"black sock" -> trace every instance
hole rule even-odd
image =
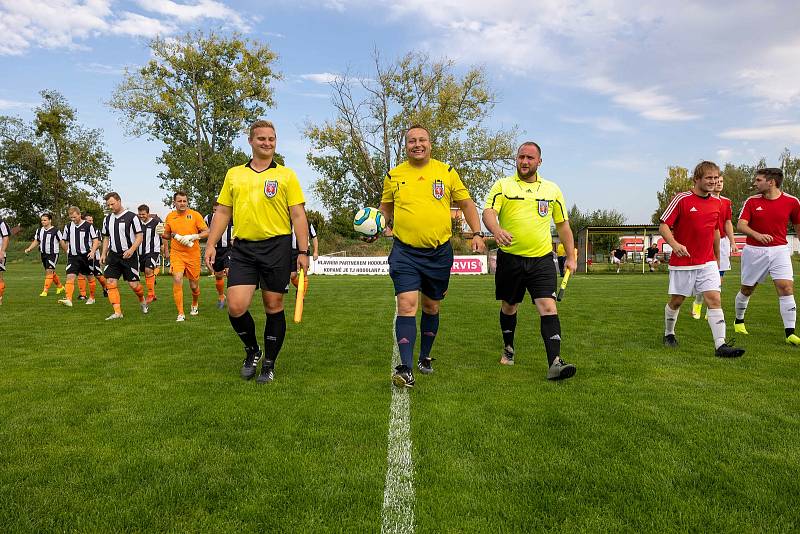
[[[409,369],[413,367],[413,351],[417,334],[416,317],[398,316],[395,321],[395,334],[402,365],[408,367]]]
[[[735,320],[735,324],[740,324],[744,323],[744,319],[740,319],[736,318]]]
[[[795,333],[795,328],[785,328],[785,335],[787,338]]]
[[[506,315],[500,309],[500,326],[503,338],[504,346],[511,347],[513,350],[514,344],[515,329],[517,324],[517,314]]]
[[[548,362],[548,366],[552,365],[554,360],[560,356],[561,332],[560,321],[558,315],[545,315],[541,317],[541,333],[544,343],[547,355]]]
[[[286,329],[286,322],[284,310],[271,314],[267,314],[264,332],[264,356],[266,360],[275,361],[282,346],[285,337]]]
[[[243,315],[236,317],[229,315],[229,320],[233,328],[244,344],[247,351],[250,352],[258,350],[258,343],[256,338],[254,321],[248,310]]]
[[[420,359],[425,359],[430,357],[431,350],[437,334],[439,326],[439,314],[432,315],[428,314],[423,311],[421,315],[420,326]]]

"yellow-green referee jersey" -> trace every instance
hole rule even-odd
[[[240,239],[254,241],[263,240],[282,235],[290,235],[292,231],[289,210],[290,206],[302,204],[306,201],[294,171],[273,161],[270,167],[260,172],[255,171],[249,163],[228,169],[217,203],[232,207],[235,224],[233,228],[233,237]]]
[[[394,203],[394,224],[393,231],[396,238],[408,245],[419,248],[435,248],[447,242],[452,235],[451,202],[470,198],[469,194],[456,171],[450,166],[432,158],[424,168],[415,167],[405,162],[392,169],[385,177],[381,203]]]
[[[542,257],[552,252],[552,241],[550,229],[550,219],[558,223],[568,220],[564,198],[560,189],[555,183],[541,178],[537,173],[537,181],[530,183],[521,180],[516,174],[497,181],[490,190],[484,209],[494,209],[498,214],[498,219],[501,227],[513,235],[512,245],[499,247],[505,252],[526,257]]]

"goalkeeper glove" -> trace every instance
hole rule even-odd
[[[192,234],[184,236],[185,239],[189,241],[189,247],[195,241],[199,239],[199,234]]]
[[[165,223],[162,222],[157,224],[155,230],[158,235],[163,235],[165,231]]]

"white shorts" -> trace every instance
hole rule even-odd
[[[720,240],[720,256],[719,271],[727,271],[731,269],[730,254],[731,256],[731,248],[730,241],[725,237]]]
[[[658,258],[646,258],[646,262],[649,264],[656,263],[654,262],[659,262]]]
[[[701,294],[708,291],[720,291],[721,281],[716,261],[697,267],[697,269],[685,269],[677,270],[671,269],[669,272],[669,285],[668,294],[673,295],[681,295],[687,297],[697,294]]]
[[[615,256],[614,257],[612,254],[611,259],[612,264],[620,264],[621,262],[621,260]]]
[[[745,286],[752,286],[765,280],[767,273],[774,280],[793,280],[793,269],[791,261],[791,250],[788,245],[771,247],[746,245],[742,251],[741,264],[741,284]]]

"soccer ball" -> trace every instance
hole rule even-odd
[[[353,226],[355,231],[364,236],[369,237],[380,235],[383,231],[385,226],[384,222],[384,218],[382,214],[378,209],[370,207],[366,207],[359,210],[356,214],[353,221]]]

